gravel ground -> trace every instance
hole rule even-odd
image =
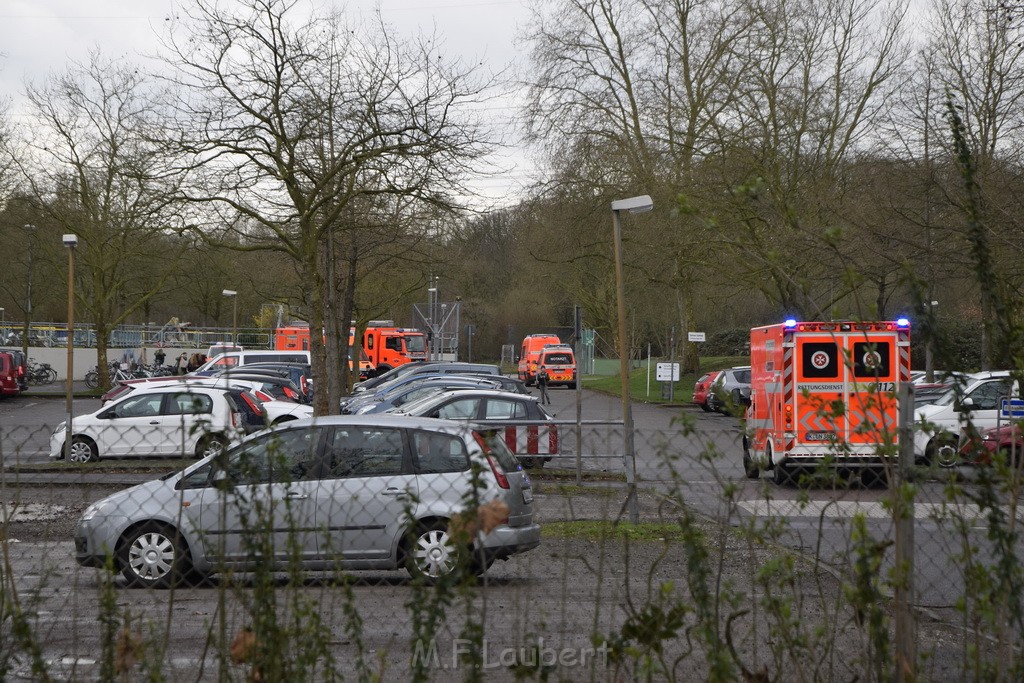
[[[350,590],[341,589],[322,575],[309,576],[298,585],[278,576],[272,599],[282,624],[295,626],[284,649],[294,658],[309,644],[321,642],[347,678],[360,666],[386,680],[407,680],[419,660],[433,681],[468,677],[466,634],[482,627],[482,664],[487,680],[514,680],[520,675],[539,680],[633,680],[651,672],[654,680],[706,680],[712,667],[725,666],[732,676],[749,680],[858,680],[879,678],[877,647],[893,647],[889,636],[873,648],[867,625],[871,615],[847,608],[844,585],[837,574],[744,538],[737,531],[697,517],[690,528],[704,540],[705,556],[691,554],[677,530],[682,510],[654,493],[640,492],[640,520],[651,524],[641,541],[600,532],[601,526],[587,523],[619,519],[624,495],[621,485],[608,481],[581,488],[536,476],[536,512],[541,523],[548,526],[541,548],[493,566],[478,587],[450,592],[413,585],[404,572],[353,572]],[[6,491],[7,510],[19,511],[5,527],[20,591],[33,594],[35,608],[61,617],[45,623],[45,649],[57,680],[93,680],[101,643],[95,626],[102,594],[102,573],[75,566],[69,541],[78,516],[88,503],[120,487],[19,488]],[[157,657],[166,676],[187,680],[245,679],[248,664],[220,665],[217,655],[258,615],[259,587],[243,578],[225,590],[218,579],[199,587],[172,591],[117,590],[117,612],[130,617],[145,644],[167,639],[166,649],[142,646],[137,656],[144,662]],[[917,646],[925,661],[921,680],[962,679],[963,637],[922,618]],[[444,616],[431,638],[414,640],[414,621],[432,615]],[[757,577],[774,568],[786,578],[762,583]],[[307,671],[306,679],[323,677],[323,670]],[[874,603],[886,617],[889,601]]]

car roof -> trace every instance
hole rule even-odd
[[[430,397],[439,401],[447,397],[475,396],[483,398],[501,398],[505,399],[512,398],[519,400],[538,402],[539,398],[530,394],[524,394],[498,389],[482,389],[469,388],[465,389],[454,389],[438,393]]]
[[[334,415],[303,418],[285,423],[280,427],[285,429],[306,426],[376,426],[415,429],[421,429],[454,433],[465,433],[473,429],[466,422],[433,418],[419,417],[393,413],[371,413],[360,415]]]

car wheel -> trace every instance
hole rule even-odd
[[[959,460],[957,450],[957,441],[952,435],[946,434],[937,436],[930,443],[928,449],[930,453],[929,464],[934,464],[944,468],[949,468],[955,466]]]
[[[165,526],[154,524],[147,524],[129,533],[121,547],[119,556],[121,571],[130,586],[161,588],[178,584],[190,574],[191,564],[184,541],[178,532]]]
[[[447,522],[440,521],[427,525],[421,526],[411,533],[406,554],[406,568],[413,577],[434,580],[449,576],[458,568],[460,551],[457,545],[449,534]]]
[[[227,442],[223,436],[217,435],[208,435],[201,438],[198,443],[196,449],[196,457],[200,459],[219,454],[225,449]]]
[[[773,471],[775,484],[779,486],[789,486],[792,482],[792,476],[793,472],[789,466],[778,462],[774,467]]]
[[[702,410],[702,411],[707,412],[711,412],[711,408],[709,406],[707,401],[698,404]]]
[[[753,461],[750,455],[749,444],[746,436],[743,437],[743,464],[745,475],[751,479],[758,479],[760,476],[760,471],[756,464]]]
[[[81,436],[76,436],[72,438],[69,456],[70,461],[76,463],[84,463],[98,460],[98,449],[95,443],[91,439]]]

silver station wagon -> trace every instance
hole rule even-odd
[[[440,420],[387,415],[308,418],[252,435],[231,449],[204,459],[185,470],[133,487],[92,504],[83,514],[75,532],[76,560],[83,566],[104,567],[109,556],[130,585],[162,587],[224,571],[280,570],[298,566],[305,570],[406,568],[415,576],[435,579],[466,570],[482,574],[492,562],[539,546],[541,528],[534,522],[531,482],[497,432],[482,427]]]

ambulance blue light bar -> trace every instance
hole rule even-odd
[[[900,318],[896,320],[897,326],[901,328],[905,328],[910,326],[910,321],[906,318]]]
[[[787,319],[784,323],[784,325],[788,328],[795,328],[798,322],[794,319]]]

